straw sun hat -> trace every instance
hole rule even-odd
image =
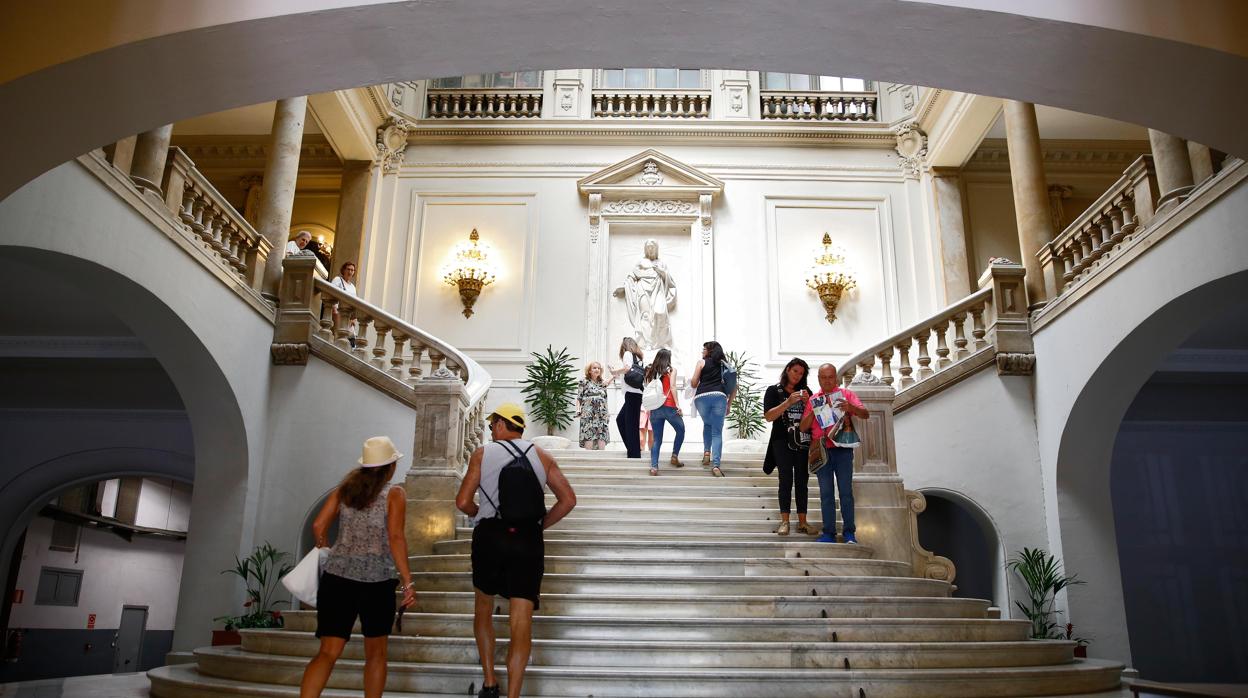
[[[363,444],[362,455],[358,462],[361,467],[370,468],[387,466],[397,461],[403,456],[396,448],[389,436],[375,436],[367,439]]]

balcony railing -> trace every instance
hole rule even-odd
[[[854,93],[775,91],[762,93],[760,113],[762,119],[805,121],[875,121],[877,117],[877,97],[873,94]]]
[[[513,119],[540,118],[542,111],[543,93],[541,89],[440,89],[429,91],[426,101],[426,117],[432,119]]]
[[[675,118],[704,119],[710,116],[711,93],[707,91],[690,91],[668,90],[633,91],[597,90],[593,94],[593,116],[599,118]]]

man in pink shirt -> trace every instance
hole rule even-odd
[[[828,462],[815,473],[819,484],[823,527],[822,534],[817,538],[817,542],[836,542],[836,502],[834,486],[839,489],[844,543],[857,543],[855,535],[853,491],[852,487],[853,449],[859,445],[852,418],[869,419],[869,413],[857,395],[847,388],[840,387],[836,365],[825,363],[819,367],[817,376],[821,390],[808,400],[799,428],[811,432],[812,443],[822,440],[827,450]]]

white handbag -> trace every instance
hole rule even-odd
[[[280,580],[284,587],[298,600],[310,606],[316,606],[320,572],[329,554],[329,548],[313,548],[289,573]]]
[[[644,410],[650,411],[663,406],[667,399],[667,395],[663,389],[661,377],[656,377],[644,386],[641,403]]]

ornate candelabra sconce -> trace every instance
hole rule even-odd
[[[822,246],[815,251],[814,260],[807,279],[807,286],[816,292],[825,311],[825,318],[831,325],[836,319],[835,312],[844,294],[856,287],[856,278],[846,259],[843,249],[833,246],[829,233],[824,233],[822,240]]]
[[[474,227],[466,242],[457,243],[442,270],[444,282],[457,288],[463,307],[463,315],[467,319],[474,314],[473,307],[484,287],[493,283],[496,279],[493,250],[480,242],[479,232]]]

